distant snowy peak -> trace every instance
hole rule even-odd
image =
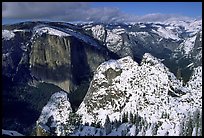
[[[2,39],[7,40],[9,40],[15,36],[15,33],[13,31],[7,30],[2,30]]]
[[[176,20],[171,21],[167,21],[164,23],[173,27],[182,27],[184,28],[186,32],[190,33],[190,35],[195,35],[195,33],[196,33],[202,29],[202,19],[200,20],[193,20],[185,21],[181,20],[177,21],[179,20],[174,21]]]

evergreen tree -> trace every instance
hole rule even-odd
[[[107,114],[104,126],[106,134],[107,136],[111,131],[111,123],[108,115]]]
[[[63,128],[63,133],[65,133],[65,135],[69,135],[71,133],[76,129],[78,129],[82,121],[81,120],[81,116],[77,115],[79,114],[74,113],[70,113],[69,118],[70,119],[66,120],[66,123],[61,126],[63,126],[62,130]]]
[[[100,129],[99,134],[101,137],[103,134],[103,133],[102,129]]]
[[[185,134],[185,124],[183,120],[180,124],[179,136],[184,136]]]
[[[116,128],[117,128],[117,124],[118,122],[116,118],[113,122],[113,129]]]
[[[129,119],[130,117],[129,122],[134,124],[134,123],[133,119],[134,121],[132,112],[130,112],[130,116]]]
[[[152,126],[152,133],[153,137],[155,135],[157,135],[158,128],[159,128],[157,124],[158,123],[153,123]]]
[[[179,67],[177,70],[177,76],[176,74],[177,79],[181,80],[182,79],[181,74],[181,69]]]
[[[198,135],[198,131],[200,123],[199,122],[200,113],[199,110],[196,110],[193,114],[193,121],[192,119],[193,123],[193,127],[195,127],[196,131],[196,137]]]
[[[136,114],[134,114],[133,117],[133,124],[137,123],[136,122]]]
[[[100,121],[96,123],[96,128],[100,128],[101,126],[101,122]]]
[[[186,136],[192,136],[193,128],[193,122],[190,116],[189,119],[187,123],[187,125]]]
[[[123,111],[122,118],[122,123],[125,123],[125,113]]]
[[[128,122],[128,113],[126,113],[124,112],[122,116],[122,123],[124,123]]]
[[[199,136],[202,136],[202,109],[200,113],[200,119],[199,117],[200,126],[199,124],[200,131],[198,133]]]

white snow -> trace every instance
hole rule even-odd
[[[30,32],[30,30],[28,29],[14,29],[13,32]]]
[[[185,54],[189,54],[189,52],[193,49],[195,42],[196,38],[196,34],[195,36],[188,38],[180,45],[183,45],[183,48],[185,52]]]
[[[99,40],[104,42],[105,40],[105,28],[101,25],[98,25],[91,27],[93,37]]]
[[[25,136],[19,133],[20,132],[10,130],[6,130],[2,129],[2,135],[15,136]]]
[[[165,38],[167,39],[171,38],[169,39],[177,40],[177,41],[181,39],[178,37],[178,34],[172,31],[171,28],[165,28],[161,26],[157,25],[153,25],[154,27],[158,27],[158,29],[156,30],[152,29],[152,33],[153,32],[159,35],[160,36]]]
[[[186,67],[188,68],[193,66],[194,64],[195,63],[191,63]]]
[[[2,30],[2,38],[6,40],[9,40],[15,36],[16,35],[12,32],[14,31],[6,30]]]
[[[115,32],[108,30],[107,32],[107,36],[106,40],[107,46],[109,49],[110,50],[114,52],[116,52],[120,50],[123,44],[122,41],[123,43],[122,38],[122,36],[115,31]]]
[[[102,129],[89,126],[83,126],[82,131],[78,130],[76,130],[78,131],[73,134],[70,135],[72,136],[99,136],[104,133],[103,131],[105,130]],[[100,130],[102,132],[100,135]]]
[[[191,36],[196,34],[196,33],[202,29],[202,19],[200,20],[189,20],[188,22],[183,20],[177,20],[165,21],[164,24],[169,25],[175,27],[180,27],[180,26],[184,28],[186,32],[190,33],[189,35]]]
[[[138,25],[141,27],[139,28],[145,28],[147,26],[143,24]]]
[[[37,34],[42,35],[44,33],[46,33],[52,35],[56,35],[60,37],[68,36],[72,36],[70,34],[63,32],[53,28],[49,27],[41,27],[43,28],[38,28],[36,31]]]
[[[56,35],[60,37],[68,36],[72,36],[75,37],[80,40],[86,43],[96,47],[99,48],[100,48],[100,45],[91,37],[80,32],[73,30],[69,28],[63,29],[58,27],[52,26],[43,25],[39,25],[34,27],[33,32],[34,32],[32,37],[31,40],[32,42],[33,40],[36,36],[36,34],[38,35],[42,35],[43,33],[47,33],[51,35]]]

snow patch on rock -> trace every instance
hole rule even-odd
[[[11,38],[15,37],[15,33],[14,35],[13,31],[7,30],[2,30],[2,39],[6,40],[10,40]]]

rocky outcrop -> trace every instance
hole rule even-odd
[[[52,95],[46,106],[44,106],[40,116],[36,123],[37,129],[37,135],[49,135],[53,134],[60,135],[64,135],[62,131],[64,128],[63,127],[68,124],[69,119],[69,115],[72,111],[72,109],[66,92],[60,91],[61,92],[57,92]]]
[[[111,60],[103,63],[98,67],[96,72],[90,85],[88,92],[80,106],[77,112],[78,114],[82,115],[82,119],[83,123],[99,123],[103,126],[104,125],[106,116],[108,115],[111,121],[117,120],[121,120],[123,114],[126,113],[139,114],[147,123],[149,127],[153,123],[161,123],[157,131],[157,135],[163,135],[168,132],[169,135],[180,135],[180,125],[183,120],[186,120],[189,115],[193,116],[197,110],[201,110],[202,104],[199,104],[201,96],[202,98],[200,87],[200,78],[197,82],[199,89],[196,88],[197,95],[192,88],[186,86],[182,86],[182,83],[162,64],[160,60],[154,57],[150,54],[146,53],[143,57],[141,64],[136,63],[131,57],[127,57],[116,60]],[[106,75],[111,72],[114,74],[110,76]],[[146,135],[142,133],[142,128],[141,131],[141,135]],[[198,68],[197,72],[200,72]],[[196,96],[198,98],[192,98]],[[140,135],[140,132],[137,134]]]

